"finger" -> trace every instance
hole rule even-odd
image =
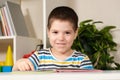
[[[14,65],[12,69],[12,71],[18,71],[17,65]]]
[[[18,67],[19,70],[22,71],[26,71],[27,70],[27,66],[28,64],[25,62],[21,62]],[[28,66],[28,67],[29,67],[30,66]]]
[[[30,71],[31,69],[28,63],[27,63],[24,65],[25,71]]]
[[[22,64],[24,65],[19,65],[18,67],[20,71],[26,71],[25,65],[27,64]]]
[[[18,70],[20,71],[24,71],[24,67],[22,66],[18,66]]]

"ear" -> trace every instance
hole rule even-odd
[[[76,31],[75,32],[75,36],[74,38],[75,40],[78,34],[78,27]]]

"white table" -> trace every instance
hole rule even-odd
[[[0,73],[0,80],[120,80],[120,71],[105,71],[101,72],[68,72],[70,73],[66,72],[62,73],[46,72],[18,72],[4,73]]]

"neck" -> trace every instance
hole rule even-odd
[[[62,52],[61,50],[61,52],[56,50],[52,48],[51,49],[52,55],[56,58],[61,60],[65,60],[67,58],[72,55],[73,51],[74,50],[70,49],[66,51]]]

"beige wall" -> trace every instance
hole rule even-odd
[[[30,37],[36,37],[42,39],[43,35],[43,11],[42,13],[43,8],[42,5],[43,7],[42,0],[21,0],[21,7],[24,15],[28,30],[29,30],[29,33]]]

